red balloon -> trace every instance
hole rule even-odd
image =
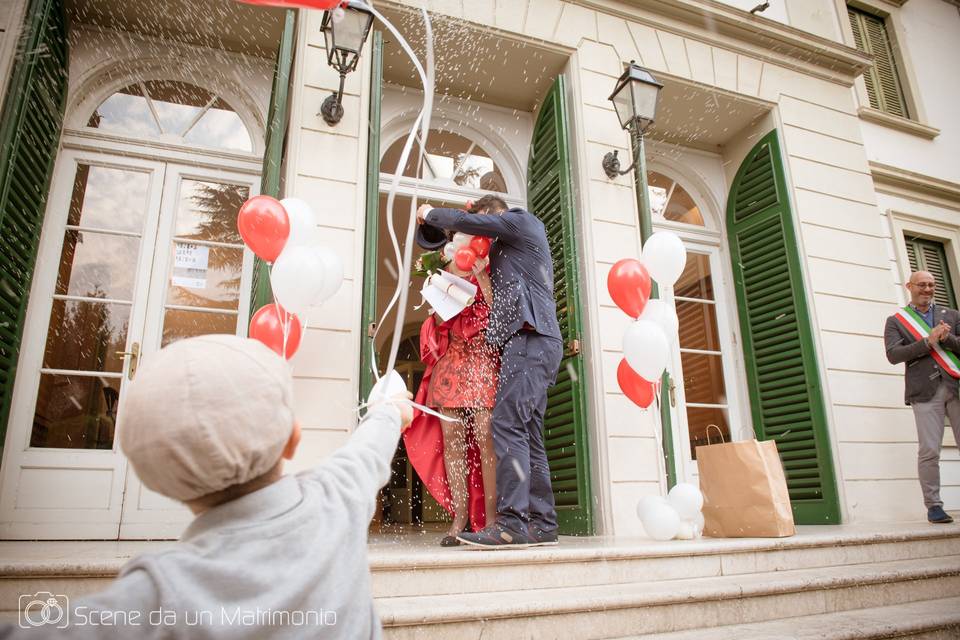
[[[630,367],[626,359],[622,359],[618,367],[617,374],[617,378],[619,386],[626,396],[636,404],[642,408],[647,408],[652,404],[655,394],[655,384],[644,379]]]
[[[642,312],[650,296],[651,290],[651,279],[646,267],[637,259],[622,259],[613,265],[608,275],[608,290],[614,302],[626,313],[633,318],[638,318]]]
[[[290,230],[289,217],[281,203],[276,199],[266,195],[258,195],[247,200],[241,207],[238,214],[237,225],[239,232],[247,246],[257,255],[264,260],[270,263],[274,262],[281,252],[289,236]]]
[[[277,304],[272,302],[260,308],[251,319],[248,333],[249,337],[260,341],[281,356],[284,350],[284,324],[287,324],[286,352],[285,356],[288,360],[294,355],[300,344],[302,330],[299,319],[294,315],[290,314]]]
[[[251,5],[299,8],[327,10],[332,9],[344,3],[346,0],[240,0],[240,1]]]
[[[470,271],[477,259],[477,254],[469,247],[459,249],[456,253],[454,260],[457,268],[463,271]]]
[[[488,255],[491,245],[491,241],[489,238],[481,236],[474,236],[469,243],[469,248],[474,251],[474,252],[478,258],[483,258]]]

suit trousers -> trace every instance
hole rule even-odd
[[[956,441],[960,444],[960,399],[957,392],[957,386],[941,380],[934,397],[926,402],[915,402],[911,405],[914,413],[918,434],[918,472],[925,504],[928,509],[943,504],[940,498],[940,456],[945,424],[945,416],[948,416]]]
[[[530,524],[547,533],[557,530],[557,519],[548,463],[544,443],[543,422],[546,409],[548,388],[554,384],[563,353],[561,340],[529,331],[521,331],[508,339],[503,348],[499,384],[492,419],[492,432],[497,460],[497,519],[499,524],[526,536]]]

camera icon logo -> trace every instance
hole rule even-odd
[[[61,629],[66,628],[69,623],[69,598],[65,595],[55,595],[49,592],[38,592],[31,595],[27,594],[21,595],[19,599],[19,626],[24,629],[33,627],[52,626]]]

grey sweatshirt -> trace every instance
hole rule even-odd
[[[370,411],[346,444],[313,470],[287,476],[262,489],[202,513],[190,525],[177,544],[167,550],[134,558],[123,567],[117,579],[105,591],[71,603],[68,627],[55,630],[55,624],[23,631],[14,627],[0,628],[0,637],[123,638],[227,638],[231,640],[279,638],[380,639],[381,629],[373,605],[367,556],[367,529],[375,509],[377,491],[389,480],[391,460],[399,438],[400,414],[394,406],[380,406]]]

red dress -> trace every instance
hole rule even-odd
[[[421,359],[427,366],[415,399],[416,403],[435,408],[490,408],[494,406],[500,362],[498,350],[486,344],[485,333],[488,324],[489,308],[478,288],[476,301],[455,317],[438,325],[435,313],[430,315],[421,327],[420,339]],[[443,458],[443,438],[439,418],[415,410],[413,422],[403,435],[410,462],[433,497],[453,516],[453,504]],[[479,450],[474,437],[468,437],[467,461],[468,469],[468,508],[473,531],[479,531],[485,525],[485,511]]]

